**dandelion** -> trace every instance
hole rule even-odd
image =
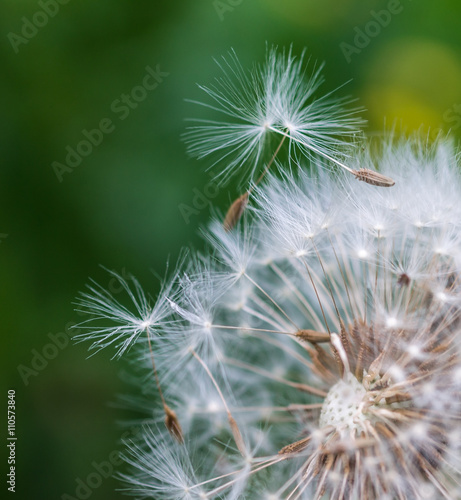
[[[229,232],[216,220],[206,234],[208,254],[189,259],[162,293],[156,305],[149,305],[138,290],[132,313],[97,289],[86,295],[81,307],[100,321],[105,316],[117,325],[100,327],[81,336],[104,348],[120,340],[124,355],[133,359],[140,387],[158,387],[155,375],[145,379],[154,353],[164,396],[174,403],[176,420],[182,429],[179,441],[161,429],[165,413],[157,412],[155,401],[137,404],[149,423],[138,439],[129,443],[125,458],[130,468],[122,477],[125,492],[138,498],[167,499],[362,500],[456,499],[461,497],[461,288],[459,279],[461,247],[461,183],[457,153],[449,141],[440,140],[432,146],[416,139],[388,138],[378,148],[369,146],[350,159],[350,167],[375,182],[359,182],[347,173],[322,169],[323,160],[313,158],[295,174],[283,170],[268,172],[264,183],[253,187],[251,204],[242,220]],[[148,318],[155,327],[151,343],[135,342],[134,327]],[[397,180],[393,189],[380,189],[380,183],[388,184],[387,178]]]

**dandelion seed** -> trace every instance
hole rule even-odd
[[[115,272],[109,271],[110,275],[114,278],[129,297],[133,307],[134,313],[119,302],[112,293],[107,291],[101,286],[95,283],[89,287],[89,293],[83,293],[76,304],[80,312],[89,315],[89,319],[78,325],[78,329],[85,329],[89,331],[75,336],[74,339],[79,342],[88,340],[92,342],[90,349],[100,350],[115,344],[116,350],[115,357],[120,357],[134,345],[138,342],[140,337],[148,331],[149,335],[157,333],[162,325],[166,324],[171,316],[171,312],[166,299],[168,293],[172,286],[173,280],[165,284],[154,307],[150,307],[147,298],[140,285],[134,278],[130,278],[132,286],[124,279]]]
[[[345,105],[351,103],[350,99],[333,97],[331,92],[319,98],[316,94],[323,81],[322,66],[314,66],[310,77],[306,77],[304,54],[297,60],[291,49],[280,52],[274,47],[267,51],[266,64],[247,73],[241,66],[234,51],[218,63],[223,74],[211,87],[200,86],[212,103],[196,103],[218,112],[230,121],[203,121],[192,127],[185,135],[189,153],[199,158],[217,156],[216,164],[224,165],[219,175],[224,179],[237,170],[245,169],[244,179],[255,179],[262,168],[267,154],[272,157],[274,150],[270,150],[271,137],[287,137],[290,156],[296,157],[296,151],[309,158],[317,155],[339,161],[338,157],[345,157],[341,149],[345,145],[344,138],[356,136],[363,122],[358,116],[359,108],[346,109]]]
[[[152,334],[157,334],[168,325],[171,312],[167,300],[167,295],[171,289],[174,278],[163,286],[154,308],[149,307],[147,299],[138,282],[132,277],[134,293],[125,280],[114,272],[109,272],[128,294],[136,310],[137,315],[131,312],[121,304],[108,292],[98,285],[89,288],[91,293],[83,295],[78,303],[79,311],[91,315],[87,321],[79,325],[79,328],[91,328],[90,332],[77,335],[73,338],[78,341],[91,340],[93,343],[90,348],[100,350],[116,342],[117,352],[115,357],[119,357],[127,351],[135,344],[139,342],[140,337],[145,336],[147,342],[156,385],[162,402],[165,415],[165,424],[168,430],[179,442],[183,441],[181,426],[175,413],[167,404],[165,400],[158,375],[151,338]],[[87,327],[88,323],[95,323],[99,325],[101,321],[115,323],[115,326],[96,326]]]

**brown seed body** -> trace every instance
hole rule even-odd
[[[321,343],[330,341],[330,335],[325,332],[320,332],[313,330],[303,329],[305,330],[300,330],[295,333],[296,337],[304,341],[312,343]]]
[[[232,230],[238,222],[242,215],[248,203],[249,193],[247,192],[235,200],[230,207],[227,212],[223,223],[224,229],[228,232]]]
[[[383,175],[378,172],[363,168],[358,170],[354,170],[353,173],[359,181],[363,181],[369,184],[382,187],[390,187],[394,185],[395,181],[391,178]]]
[[[169,407],[166,405],[164,406],[165,416],[165,424],[170,434],[181,444],[184,442],[182,430],[179,421],[175,412]]]

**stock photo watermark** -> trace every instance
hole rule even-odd
[[[30,361],[26,364],[20,364],[16,367],[24,385],[29,386],[31,379],[36,377],[45,370],[54,359],[71,344],[72,338],[80,332],[77,324],[73,322],[69,322],[65,326],[63,331],[56,333],[48,333],[46,336],[48,341],[40,348],[33,348],[30,352]],[[123,291],[123,287],[120,282],[116,277],[112,277],[106,287],[111,294],[115,295]],[[120,276],[126,281],[133,279],[133,276],[127,272],[126,268],[122,268],[121,272],[117,273]],[[113,269],[113,273],[117,272]]]
[[[400,14],[404,9],[405,1],[411,2],[413,0],[408,0],[403,1],[399,0],[389,0],[385,8],[378,11],[372,10],[370,12],[371,19],[363,27],[355,26],[354,29],[354,34],[352,44],[344,41],[339,44],[339,47],[348,63],[352,62],[352,55],[359,54],[366,48],[367,48],[373,39],[380,35],[383,29],[389,26],[394,16]]]
[[[77,477],[75,480],[76,486],[73,494],[65,493],[61,495],[61,500],[86,500],[90,498],[95,490],[99,488],[105,480],[113,476],[117,468],[121,466],[124,462],[121,456],[121,453],[117,448],[109,453],[106,460],[101,462],[91,461],[91,472],[84,477]],[[132,427],[124,432],[121,437],[121,442],[124,443],[136,437],[142,430],[146,422],[151,421],[145,421]]]
[[[50,19],[55,17],[60,12],[60,6],[64,5],[70,2],[70,0],[39,0],[37,4],[39,8],[36,11],[30,18],[24,16],[21,18],[22,26],[21,24],[20,34],[13,32],[8,32],[7,37],[15,53],[18,53],[21,45],[26,45],[37,35],[39,31],[47,25]]]
[[[214,174],[210,173],[211,178],[209,182],[205,184],[201,190],[197,188],[192,188],[193,197],[190,204],[182,203],[178,206],[180,212],[186,224],[189,224],[192,217],[200,214],[205,209],[211,209],[212,205],[212,200],[217,197],[221,189],[225,187],[227,183],[220,184],[216,182]]]
[[[8,456],[7,460],[8,466],[7,478],[8,491],[14,493],[16,492],[16,443],[17,439],[16,432],[16,391],[13,389],[9,389],[7,395],[7,440]]]
[[[67,145],[65,149],[66,154],[64,160],[60,161],[52,161],[51,166],[59,182],[63,181],[64,175],[73,172],[82,162],[87,157],[91,155],[95,148],[101,145],[106,137],[115,131],[117,121],[124,121],[130,116],[131,112],[139,106],[147,97],[149,93],[158,87],[170,73],[161,70],[158,64],[153,69],[150,65],[145,67],[145,74],[140,84],[135,86],[127,93],[123,93],[111,102],[110,109],[113,115],[111,118],[105,117],[100,120],[95,128],[87,129],[86,128],[81,131],[82,138],[75,146]]]
[[[76,334],[76,324],[72,322],[68,322],[63,332],[53,333],[48,333],[46,337],[50,340],[39,349],[34,348],[30,351],[31,357],[27,365],[21,364],[17,366],[18,372],[25,386],[29,385],[31,377],[36,377],[48,366],[50,361],[54,360],[70,343],[72,336]]]
[[[242,4],[244,0],[213,0],[213,6],[220,20],[223,21],[226,14],[234,11],[236,7]]]
[[[80,476],[75,479],[76,485],[75,491],[72,495],[67,493],[61,494],[61,500],[85,500],[91,497],[92,493],[102,485],[104,480],[113,476],[116,468],[122,465],[123,461],[118,450],[114,450],[108,455],[107,459],[100,462],[93,461],[91,464],[92,470],[83,480]]]

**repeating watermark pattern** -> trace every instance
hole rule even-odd
[[[404,9],[404,3],[400,0],[389,0],[387,4],[386,8],[378,11],[372,10],[370,12],[371,19],[362,27],[356,26],[354,29],[354,36],[352,42],[353,43],[341,42],[339,46],[348,64],[352,61],[352,55],[359,54],[370,44],[372,39],[376,38],[391,22],[394,16],[401,13]],[[410,2],[413,0],[405,0]]]
[[[50,19],[55,17],[60,10],[60,6],[69,3],[70,0],[39,0],[38,3],[39,8],[30,18],[24,17],[21,18],[22,25],[21,27],[20,34],[12,32],[7,33],[7,37],[15,53],[18,53],[21,45],[26,45],[37,35],[39,31],[47,25]]]
[[[182,203],[178,206],[180,212],[186,224],[189,224],[192,216],[196,216],[200,214],[202,210],[207,209],[205,208],[211,209],[212,205],[212,201],[219,193],[221,189],[227,185],[227,182],[220,184],[215,181],[214,174],[210,173],[209,175],[213,177],[201,190],[197,188],[192,188],[193,197],[190,204]]]
[[[83,159],[91,155],[95,148],[102,144],[106,136],[114,132],[116,128],[116,120],[123,121],[129,117],[132,111],[138,107],[147,97],[149,93],[158,87],[170,73],[162,71],[157,63],[154,69],[150,66],[145,66],[145,74],[141,83],[133,87],[128,94],[123,93],[111,102],[110,109],[115,117],[110,118],[106,117],[101,119],[98,123],[97,127],[89,130],[84,128],[81,132],[82,138],[75,146],[67,145],[65,149],[66,153],[64,161],[52,161],[51,166],[59,182],[61,183],[65,174],[71,173],[82,163]]]
[[[16,443],[17,439],[16,432],[16,393],[14,389],[9,389],[7,394],[7,437],[8,459],[7,458],[8,466],[7,478],[8,491],[14,493],[16,492]]]
[[[95,490],[99,488],[105,480],[113,476],[116,468],[121,466],[124,462],[121,456],[121,452],[117,449],[108,454],[107,460],[101,462],[91,461],[92,470],[85,478],[77,477],[75,480],[76,486],[73,495],[65,493],[61,495],[61,500],[86,500],[90,498]],[[130,440],[136,437],[141,431],[146,423],[151,423],[151,421],[145,421],[124,432],[121,438],[122,443]]]
[[[244,0],[213,0],[213,6],[220,20],[223,21],[225,16],[228,12],[233,12],[237,6],[241,5]]]

